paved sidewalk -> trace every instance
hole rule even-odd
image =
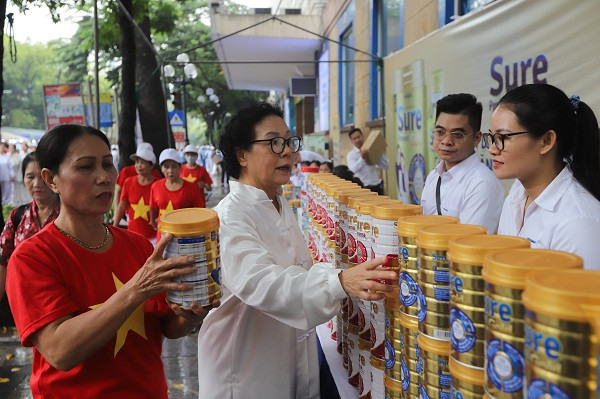
[[[169,399],[198,399],[197,334],[193,332],[190,336],[174,340],[165,339],[163,343],[163,362],[169,388]],[[19,399],[32,398],[29,386],[29,382],[32,364],[32,350],[28,348],[23,348],[20,344],[15,330],[0,327],[0,399]],[[207,202],[207,207],[213,208],[226,194],[226,190],[216,186]]]

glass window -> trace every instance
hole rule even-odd
[[[383,16],[382,32],[386,32],[381,36],[382,40],[383,50],[382,54],[386,55],[399,50],[403,47],[403,0],[383,0],[384,11]]]
[[[459,0],[459,15],[464,15],[485,5],[490,3],[495,0]]]
[[[354,120],[354,103],[355,69],[355,62],[344,62],[342,65],[342,101],[343,125],[353,124]],[[356,47],[355,46],[355,40],[352,25],[341,35],[341,43],[345,44],[342,48],[342,60],[347,61],[353,61],[355,58],[355,51],[345,46]]]

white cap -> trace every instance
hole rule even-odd
[[[130,158],[133,162],[137,159],[135,158],[140,158],[153,164],[157,163],[156,162],[156,157],[152,149],[152,146],[148,144],[148,146],[143,146],[140,144],[137,149],[136,153],[131,155]]]
[[[161,166],[163,162],[167,160],[172,160],[178,163],[179,165],[180,161],[180,158],[179,154],[177,150],[172,148],[168,148],[164,150],[160,153],[159,159],[159,163]]]
[[[152,144],[146,142],[142,142],[137,146],[138,150],[140,148],[147,148],[151,151],[153,151],[153,147]]]
[[[196,146],[192,144],[188,144],[184,149],[183,151],[184,155],[186,153],[193,153],[198,154],[198,150]]]

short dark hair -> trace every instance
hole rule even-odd
[[[318,166],[316,167],[320,167],[321,163],[321,162],[317,160],[314,160],[310,162],[310,165],[315,164]]]
[[[353,133],[358,132],[362,135],[363,135],[362,130],[359,128],[355,128],[357,127],[353,128],[352,128],[349,133],[349,137],[351,137]]]
[[[347,180],[353,182],[357,184],[361,187],[365,187],[364,186],[362,182],[359,178],[355,177],[353,172],[345,165],[337,165],[339,166],[335,166],[332,170],[333,174],[345,180]]]
[[[21,169],[23,178],[24,178],[26,169],[28,165],[32,162],[37,162],[37,159],[35,151],[30,153],[28,153],[23,159]]]
[[[227,124],[220,137],[218,146],[223,155],[223,165],[228,175],[236,179],[240,177],[241,167],[237,158],[237,151],[241,149],[246,150],[250,148],[255,137],[255,127],[268,116],[273,115],[283,118],[283,111],[276,105],[266,102],[260,102],[240,109],[231,119]]]
[[[436,106],[436,121],[441,113],[465,115],[468,117],[469,124],[474,132],[479,132],[481,128],[482,110],[482,105],[474,95],[466,93],[460,93],[456,94],[450,94],[437,101]]]
[[[86,134],[98,137],[104,142],[110,151],[110,144],[105,134],[94,127],[74,124],[66,124],[57,126],[53,128],[43,135],[39,142],[35,152],[41,169],[46,168],[56,174],[66,155],[69,145],[78,137]]]
[[[333,163],[329,161],[324,161],[326,162],[321,163],[327,165],[329,169],[333,172],[334,167]]]

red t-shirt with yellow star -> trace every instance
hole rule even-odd
[[[183,179],[192,183],[196,183],[200,189],[201,193],[203,194],[203,198],[205,198],[204,183],[210,185],[214,184],[209,174],[206,169],[202,166],[198,165],[192,169],[187,166],[187,164],[183,164],[181,168],[180,175]]]
[[[135,165],[130,165],[122,168],[117,178],[116,184],[122,188],[126,179],[130,177],[137,176],[137,173],[135,169]],[[157,180],[164,178],[161,174],[157,169],[153,168],[151,174]]]
[[[123,184],[121,194],[120,200],[129,202],[129,206],[126,210],[128,217],[128,230],[138,233],[149,239],[156,237],[156,232],[149,223],[150,217],[150,195],[151,187],[157,180],[147,185],[140,185],[137,175],[133,177],[127,178]]]
[[[150,205],[151,208],[159,209],[158,215],[160,221],[160,215],[166,211],[168,211],[185,208],[201,207],[205,207],[205,200],[197,185],[184,180],[181,188],[175,191],[168,190],[166,186],[166,179],[161,179],[153,184],[151,188]],[[160,241],[161,236],[159,231],[157,234],[157,242]]]
[[[113,245],[104,253],[97,253],[84,249],[61,233],[51,221],[43,230],[20,245],[10,258],[7,270],[7,292],[22,345],[32,346],[31,335],[51,322],[65,316],[82,314],[102,304],[128,281],[144,263],[153,251],[152,244],[140,235],[109,226],[114,239]],[[160,317],[170,312],[163,295],[148,300],[137,309],[132,314],[113,337],[95,353],[69,371],[60,371],[51,366],[37,350],[33,348],[33,367],[30,384],[34,398],[164,398],[168,398],[166,381],[161,358],[162,339]]]

